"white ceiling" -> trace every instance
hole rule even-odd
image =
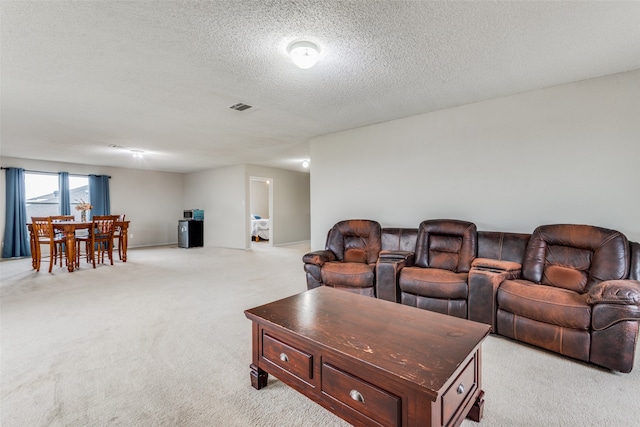
[[[308,140],[315,136],[546,87],[640,68],[640,2],[487,2],[259,0],[181,1],[0,1],[1,156],[182,172],[246,163],[302,170],[299,163],[309,156]],[[311,70],[296,69],[286,55],[287,44],[302,37],[321,46],[321,61]],[[228,108],[238,101],[254,107],[242,113]],[[134,159],[128,149],[145,150],[144,160]]]

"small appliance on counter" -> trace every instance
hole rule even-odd
[[[184,220],[188,220],[203,221],[204,219],[204,210],[200,209],[192,209],[190,210],[184,210],[183,218]]]

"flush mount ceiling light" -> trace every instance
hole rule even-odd
[[[291,44],[288,48],[289,55],[296,66],[302,69],[308,69],[314,66],[317,62],[319,58],[319,49],[317,45],[308,41],[298,41]]]

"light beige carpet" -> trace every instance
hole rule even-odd
[[[266,244],[254,244],[252,251],[205,248],[184,249],[169,247],[130,250],[128,262],[93,269],[85,264],[74,274],[55,266],[53,274],[32,272],[29,260],[1,261],[0,334],[0,422],[3,427],[49,426],[343,426],[347,424],[271,376],[267,387],[259,391],[251,388],[249,377],[251,324],[242,310],[306,290],[301,256],[309,249],[305,244],[273,249]],[[484,343],[483,376],[486,395],[485,415],[480,426],[619,426],[640,425],[640,365],[630,374],[613,373],[492,335]],[[478,425],[468,419],[463,426]]]

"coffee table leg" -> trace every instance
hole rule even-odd
[[[481,390],[476,400],[470,410],[466,417],[476,422],[480,422],[480,421],[483,416],[484,400],[483,396],[485,391]]]
[[[259,368],[254,364],[250,365],[251,370],[250,374],[251,378],[251,384],[255,389],[259,390],[264,387],[266,387],[268,378],[268,373]]]

